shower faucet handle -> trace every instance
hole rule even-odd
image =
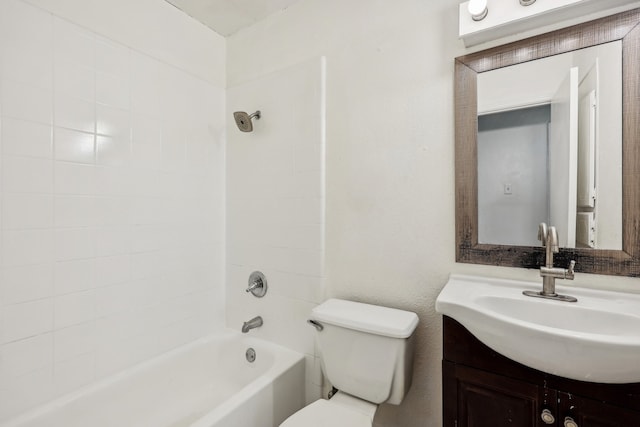
[[[254,281],[254,282],[250,284],[248,288],[246,290],[247,293],[250,292],[259,287],[262,287],[262,283],[259,281]]]
[[[245,292],[250,293],[256,297],[261,298],[266,294],[267,290],[267,282],[266,278],[263,273],[258,271],[254,271],[250,276],[248,282],[248,286]]]

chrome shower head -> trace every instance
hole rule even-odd
[[[233,113],[236,124],[241,132],[253,132],[253,127],[252,120],[253,118],[260,119],[261,113],[259,110],[254,113],[250,115],[245,112],[235,112]]]

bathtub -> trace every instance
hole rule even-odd
[[[233,331],[199,340],[74,393],[50,402],[6,423],[1,427],[264,427],[277,426],[291,414],[304,406],[304,381],[305,371],[303,355],[261,340]],[[254,348],[256,357],[253,363],[248,362],[245,354],[248,348]]]

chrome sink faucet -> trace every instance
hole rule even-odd
[[[538,238],[542,243],[545,248],[546,256],[545,266],[540,267],[540,274],[543,278],[543,288],[542,292],[526,291],[522,293],[527,296],[559,300],[569,302],[577,302],[576,298],[564,295],[560,295],[555,292],[555,281],[557,278],[570,280],[574,280],[574,274],[575,260],[570,261],[568,269],[553,267],[553,254],[559,252],[558,236],[555,226],[547,227],[546,223],[540,223],[538,231]]]
[[[263,320],[261,316],[258,316],[248,321],[243,323],[242,329],[242,333],[247,333],[252,329],[258,328],[259,327],[263,325]]]

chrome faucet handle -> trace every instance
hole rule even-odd
[[[575,276],[574,272],[574,268],[576,263],[575,260],[571,260],[568,267],[567,271],[565,275],[565,279],[573,280]]]
[[[546,242],[548,233],[548,228],[546,223],[543,222],[539,224],[538,232],[538,236],[537,237],[539,241],[541,241],[543,246],[546,246]]]
[[[252,294],[254,296],[260,298],[266,294],[267,290],[267,282],[266,278],[263,273],[258,271],[254,271],[249,277],[248,286],[245,291]]]
[[[245,291],[247,293],[252,291],[262,286],[262,282],[257,280],[253,282],[252,282]]]

